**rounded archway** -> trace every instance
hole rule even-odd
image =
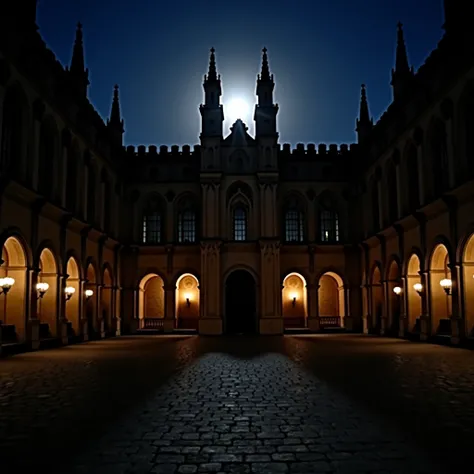
[[[318,310],[320,326],[322,329],[330,327],[344,327],[345,305],[344,284],[342,279],[336,272],[327,272],[320,276],[318,284]]]
[[[407,313],[407,324],[409,326],[405,329],[410,333],[418,333],[420,330],[420,323],[419,323],[422,311],[422,302],[421,297],[415,288],[415,285],[421,285],[421,265],[420,260],[417,254],[412,254],[408,261],[406,278],[407,286],[406,290]]]
[[[472,337],[474,334],[474,233],[469,238],[465,246],[462,256],[462,279],[463,283],[462,294],[464,301],[464,311],[466,328],[466,335]]]
[[[452,310],[451,307],[451,297],[445,291],[441,285],[441,281],[445,279],[450,279],[449,260],[449,254],[445,244],[438,244],[433,251],[431,257],[429,264],[430,303],[431,321],[431,329],[433,334],[451,334],[451,325],[450,318]]]
[[[400,286],[401,275],[400,274],[400,266],[396,260],[392,260],[389,266],[387,274],[388,308],[389,312],[388,317],[388,332],[393,335],[398,335],[401,309],[401,305],[400,296],[394,292],[394,288]]]
[[[101,311],[102,319],[104,323],[104,328],[106,335],[110,336],[115,334],[115,330],[114,326],[112,310],[113,308],[113,280],[112,276],[111,271],[108,266],[105,266],[103,270],[102,280],[101,303]]]
[[[199,283],[196,277],[189,273],[185,273],[178,278],[176,285],[176,327],[182,329],[198,329],[200,310],[200,296]]]
[[[282,310],[285,328],[299,328],[306,327],[307,313],[307,292],[306,281],[301,274],[293,272],[287,275],[283,281],[282,294]]]
[[[144,276],[140,282],[139,287],[139,320],[140,328],[154,328],[157,326],[151,321],[147,326],[147,321],[159,319],[163,319],[165,314],[165,304],[164,281],[160,276],[154,273],[151,273]]]
[[[382,327],[383,308],[384,300],[383,293],[382,278],[380,268],[377,264],[373,270],[371,280],[371,302],[372,324],[372,331],[375,333],[380,334]]]
[[[69,325],[69,336],[77,336],[81,335],[82,331],[80,313],[80,306],[79,302],[81,297],[80,292],[80,273],[78,264],[74,257],[70,257],[67,263],[67,269],[66,271],[68,276],[65,282],[65,286],[74,288],[74,292],[71,298],[65,302],[65,315]]]
[[[254,334],[258,332],[257,310],[256,299],[256,283],[254,277],[249,271],[242,269],[238,269],[229,274],[225,281],[225,325],[224,329],[226,334]]]
[[[23,342],[26,338],[26,320],[27,276],[27,258],[25,250],[19,239],[15,237],[9,237],[5,242],[2,249],[2,257],[3,263],[0,269],[0,278],[9,277],[15,280],[8,292],[3,292],[0,296],[0,320],[3,326],[2,337],[3,342]]]
[[[38,283],[46,283],[49,287],[42,297],[38,299],[37,306],[38,317],[40,320],[40,338],[55,337],[58,333],[58,300],[57,296],[58,290],[58,274],[56,260],[51,250],[45,247],[40,254],[39,265]]]

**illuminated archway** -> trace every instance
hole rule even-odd
[[[420,319],[422,311],[422,301],[420,295],[413,286],[417,285],[421,285],[421,277],[420,273],[421,269],[421,264],[418,255],[412,254],[408,261],[406,278],[407,286],[406,290],[407,314],[407,322],[408,324],[407,331],[411,333],[418,332],[420,327],[418,322]]]
[[[176,284],[176,324],[178,328],[187,329],[197,329],[200,312],[200,296],[199,283],[196,277],[189,273],[187,273],[180,276]]]
[[[390,262],[387,275],[388,305],[389,312],[388,317],[388,329],[391,334],[398,335],[401,306],[400,301],[400,296],[393,292],[394,288],[400,286],[400,267],[397,261],[395,259]]]
[[[139,318],[140,328],[145,328],[145,319],[163,319],[165,315],[165,302],[164,281],[158,274],[150,273],[143,277],[139,285]]]
[[[77,336],[82,334],[82,327],[81,323],[79,298],[81,297],[80,292],[80,274],[79,267],[74,257],[70,257],[67,263],[67,274],[68,276],[65,282],[65,286],[74,288],[74,292],[71,298],[65,303],[65,313],[67,321],[70,323],[70,328],[72,331],[72,336]]]
[[[469,337],[474,335],[474,233],[469,238],[465,246],[462,257],[462,262],[463,284],[462,293],[464,301],[464,310],[466,329],[466,333]]]
[[[342,279],[336,272],[325,272],[320,278],[318,284],[318,304],[320,325],[322,328],[327,327],[344,327],[345,305],[344,284]]]
[[[300,328],[306,326],[307,312],[307,286],[305,278],[301,274],[293,272],[287,275],[283,280],[282,297],[282,310],[285,328]]]
[[[440,283],[444,279],[450,279],[449,262],[449,254],[445,244],[438,244],[432,253],[429,265],[430,301],[431,323],[432,334],[441,333],[451,333],[450,317],[452,312],[451,301],[451,297],[446,294]]]
[[[37,308],[38,317],[41,321],[40,332],[40,337],[43,338],[50,336],[55,337],[58,333],[58,274],[56,260],[51,250],[45,247],[41,253],[39,263],[38,283],[46,283],[48,288],[43,297],[38,299]]]
[[[105,332],[109,335],[113,334],[115,329],[113,326],[113,316],[112,312],[113,306],[113,280],[111,272],[109,268],[105,265],[103,272],[102,281],[103,285],[101,293],[101,313],[104,324],[104,328]]]
[[[379,334],[381,330],[382,326],[383,308],[384,301],[382,281],[381,272],[379,266],[375,266],[372,273],[371,282],[371,300],[372,326],[373,332]]]
[[[4,326],[3,331],[3,342],[23,342],[26,338],[26,304],[27,260],[26,253],[19,239],[15,237],[10,237],[5,241],[2,251],[2,257],[3,263],[0,269],[0,278],[9,277],[15,279],[14,283],[8,292],[0,295],[0,320]]]

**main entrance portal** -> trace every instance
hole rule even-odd
[[[257,332],[256,286],[254,278],[248,271],[242,270],[237,270],[228,275],[225,285],[225,332],[228,334],[252,334]]]

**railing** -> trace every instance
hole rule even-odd
[[[159,318],[145,318],[143,321],[143,329],[145,329],[164,330],[164,320]]]
[[[320,316],[319,321],[321,329],[322,328],[337,328],[341,327],[341,318],[338,316]]]

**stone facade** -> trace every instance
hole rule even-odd
[[[65,70],[46,47],[36,28],[36,1],[30,0],[0,22],[0,130],[1,152],[0,224],[2,252],[1,276],[16,280],[9,290],[5,279],[0,312],[3,342],[26,342],[35,348],[45,340],[71,341],[131,332],[146,328],[163,330],[194,329],[205,335],[251,331],[263,334],[282,334],[286,328],[317,330],[332,326],[381,334],[416,335],[425,340],[441,334],[460,342],[474,331],[474,240],[471,236],[474,211],[474,62],[472,34],[461,7],[446,6],[445,36],[416,74],[409,65],[401,24],[398,28],[396,64],[392,74],[393,102],[375,125],[371,119],[364,85],[357,125],[357,145],[280,145],[277,128],[278,105],[273,100],[274,81],[265,48],[258,80],[254,138],[239,119],[226,136],[223,129],[224,109],[220,101],[222,86],[213,49],[204,83],[200,144],[193,147],[123,146],[124,123],[120,111],[118,86],[114,91],[110,118],[104,123],[87,98],[88,78],[82,42],[82,25],[78,26],[71,64]]]

